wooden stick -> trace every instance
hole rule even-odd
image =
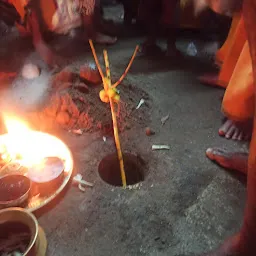
[[[110,67],[108,58],[108,54],[106,50],[104,50],[103,53],[105,63],[106,71],[106,76],[108,80],[108,86],[110,89],[111,85],[111,80]]]
[[[90,38],[89,43],[91,48],[95,61],[97,67],[99,71],[100,75],[102,79],[103,85],[105,90],[107,91],[108,88],[105,88],[106,84],[104,81],[105,81],[105,77],[102,70],[98,59],[97,56],[92,40]]]
[[[134,60],[139,49],[139,48],[138,44],[135,49],[131,59],[124,73],[123,74],[115,84],[114,85],[113,84],[111,88],[114,88],[118,86],[123,80],[126,76]]]
[[[114,135],[117,151],[118,158],[120,166],[121,176],[123,188],[126,188],[127,184],[126,180],[126,176],[124,166],[123,155],[122,155],[120,139],[119,138],[117,122],[116,115],[114,108],[114,103],[112,98],[110,96],[109,98],[110,104],[112,117],[113,123]],[[108,85],[108,88],[111,88],[111,79],[109,63],[107,51],[105,50],[103,51],[106,69],[106,81]]]

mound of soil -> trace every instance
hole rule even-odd
[[[85,75],[71,70],[66,69],[54,76],[52,86],[53,90],[52,95],[49,101],[42,112],[36,115],[41,121],[37,120],[36,122],[47,127],[40,127],[40,129],[51,127],[52,125],[57,124],[68,130],[75,130],[79,129],[83,132],[93,132],[101,130],[105,133],[112,132],[112,121],[110,105],[101,101],[99,97],[99,93],[103,88],[102,84],[98,82],[101,79],[95,79],[95,75],[97,76],[97,70],[91,66],[89,66],[94,74],[89,73]],[[143,125],[150,119],[149,109],[151,105],[151,101],[148,94],[144,91],[132,85],[125,82],[118,86],[121,98],[119,104],[116,104],[116,110],[119,128],[121,132],[136,125]],[[145,99],[145,103],[137,110],[136,108],[141,99]],[[91,78],[88,81],[87,77]]]

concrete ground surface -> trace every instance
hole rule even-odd
[[[94,182],[94,188],[88,188],[84,194],[74,187],[68,190],[65,196],[48,211],[39,217],[39,222],[47,234],[49,256],[108,256],[112,255],[185,256],[196,256],[218,246],[223,240],[237,231],[241,224],[245,200],[245,182],[215,165],[205,157],[205,151],[208,147],[219,146],[246,151],[248,145],[225,140],[218,136],[218,129],[221,123],[220,101],[224,91],[214,88],[201,85],[197,80],[196,76],[207,69],[207,63],[197,58],[186,58],[182,60],[173,59],[167,60],[159,59],[145,59],[137,58],[124,84],[128,81],[149,93],[151,103],[149,111],[151,118],[145,122],[145,127],[134,126],[120,135],[123,151],[139,154],[147,163],[145,171],[145,180],[135,189],[127,190],[109,185],[102,181],[98,173],[98,166],[103,157],[116,151],[113,139],[108,137],[105,143],[100,134],[85,134],[78,136],[63,132],[60,136],[69,146],[73,153],[77,172],[81,173],[86,181]],[[142,38],[121,40],[114,46],[108,49],[114,75],[121,75],[126,66],[136,44],[141,42]],[[170,151],[151,151],[152,144],[166,144],[170,146]],[[151,128],[157,133],[150,137],[145,135],[146,126]],[[177,43],[183,52],[189,42],[187,39]],[[161,126],[161,117],[171,115],[165,124]],[[141,109],[134,111],[134,115],[138,115]],[[82,62],[86,56],[80,56]],[[122,94],[122,84],[119,88]]]
[[[114,143],[110,137],[104,142],[101,136],[96,134],[83,135],[79,137],[67,135],[65,140],[74,154],[77,171],[81,173],[86,180],[93,182],[95,186],[83,193],[74,188],[68,191],[64,199],[50,211],[38,220],[46,232],[49,243],[49,255],[119,255],[186,256],[199,255],[219,245],[224,239],[237,231],[241,224],[245,199],[245,185],[229,173],[210,162],[205,156],[205,151],[208,147],[215,146],[246,150],[246,145],[230,142],[217,136],[221,117],[220,108],[223,90],[207,87],[199,84],[196,77],[204,64],[195,59],[184,60],[176,66],[176,60],[167,61],[160,67],[161,60],[142,60],[137,58],[126,80],[148,92],[152,100],[151,119],[144,125],[150,127],[157,133],[151,137],[146,137],[144,128],[133,127],[121,135],[122,147],[124,151],[139,154],[148,164],[145,180],[138,189],[128,190],[111,186],[102,181],[97,171],[98,165],[102,158],[115,150]],[[138,40],[128,40],[120,42],[109,50],[113,72],[121,74]],[[168,151],[151,151],[152,144],[168,144],[172,148]],[[170,118],[163,127],[161,124],[161,118],[170,113]]]

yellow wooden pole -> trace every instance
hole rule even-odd
[[[102,70],[97,56],[92,40],[90,38],[89,42],[93,55],[96,65],[99,71],[100,75],[102,79],[103,85],[106,92],[107,92],[108,88],[106,86],[105,77]]]
[[[109,89],[112,89],[116,87],[120,84],[127,74],[139,49],[139,46],[136,46],[135,50],[131,59],[125,71],[118,81],[112,86],[111,79],[110,69],[107,51],[105,50],[103,51],[106,69],[106,78],[104,75],[99,63],[95,49],[92,40],[89,40],[89,43],[98,69],[101,76],[105,92],[106,92],[109,98],[109,99],[111,110],[113,125],[115,142],[120,166],[121,176],[123,187],[126,188],[127,184],[126,180],[126,176],[124,166],[124,162],[122,153],[121,149],[121,145],[119,137],[118,130],[116,115],[114,107],[114,102],[112,98],[113,97],[109,97],[108,92]]]
[[[126,176],[124,166],[123,153],[122,155],[121,145],[119,137],[118,130],[116,115],[114,107],[114,103],[112,98],[110,96],[109,99],[111,110],[113,125],[115,142],[116,144],[117,153],[120,166],[121,176],[123,188],[126,188],[127,184],[126,180]],[[103,51],[106,69],[106,78],[105,82],[107,83],[109,90],[111,87],[111,80],[110,69],[107,51],[105,50]]]

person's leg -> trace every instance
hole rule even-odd
[[[155,0],[142,0],[140,1],[139,12],[139,16],[140,20],[145,24],[147,36],[145,41],[141,44],[140,51],[143,54],[153,54],[158,53],[161,51],[159,47],[158,48],[156,43],[157,39],[157,31],[159,24],[161,13],[161,1]]]
[[[56,56],[53,52],[52,50],[47,44],[44,39],[40,28],[38,16],[37,15],[33,8],[27,7],[28,14],[27,17],[27,23],[30,29],[32,36],[33,44],[36,50],[39,54],[42,59],[50,66],[57,66],[61,64],[62,60],[61,58]]]
[[[255,241],[256,233],[256,140],[254,139],[256,135],[256,111],[254,111],[252,141],[251,141],[248,164],[247,194],[247,199],[245,212],[242,227],[238,235],[232,238],[221,247],[216,252],[208,254],[208,256],[252,256],[256,255],[256,245]],[[243,11],[248,38],[253,67],[254,79],[254,93],[256,93],[256,33],[255,29],[256,21],[256,5],[255,1],[251,0],[244,0]],[[256,99],[255,101],[254,110],[256,110]]]
[[[254,93],[253,84],[252,69],[251,58],[249,50],[248,42],[245,42],[231,77],[227,87],[223,101],[222,108],[224,115],[228,117],[220,128],[218,133],[228,139],[241,140],[246,140],[250,139],[252,131],[252,119],[254,108]],[[219,83],[219,85],[225,85],[219,82],[219,77],[217,78],[212,77],[211,80],[213,84]],[[224,66],[228,66],[225,63]],[[209,76],[208,81],[209,83]]]
[[[237,62],[239,58],[245,42],[246,40],[246,33],[244,25],[244,21],[242,17],[237,26],[237,28],[235,34],[234,39],[230,47],[230,50],[225,58],[219,76],[218,80],[219,78],[220,83],[225,84],[227,85],[230,80],[234,70]]]
[[[238,171],[242,173],[247,174],[248,166],[248,155],[247,153],[239,152],[231,152],[221,148],[208,148],[206,152],[206,156],[211,160],[221,166],[229,170],[233,170]]]
[[[83,24],[85,35],[85,40],[91,39],[100,44],[113,44],[118,40],[114,37],[111,37],[104,34],[99,33],[97,29],[98,25],[99,27],[100,22],[99,17],[100,19],[100,10],[99,6],[95,6],[95,0],[87,0],[83,2],[84,7],[82,13],[81,11],[81,16]],[[90,6],[90,9],[87,7]]]
[[[238,25],[241,18],[241,13],[237,13],[233,15],[232,22],[228,36],[226,40],[222,46],[217,52],[215,56],[215,60],[218,65],[221,65],[223,62],[225,58],[228,53],[233,41],[234,41],[235,35],[236,30]]]
[[[94,18],[95,28],[98,32],[109,36],[116,40],[116,36],[118,33],[118,27],[114,22],[112,19],[108,20],[104,19],[104,14],[103,7],[101,3],[97,3],[99,4],[96,4],[94,12]]]
[[[226,168],[233,169],[240,171],[248,175],[247,182],[247,199],[245,212],[244,216],[243,225],[240,231],[236,236],[232,237],[223,243],[221,247],[215,251],[211,253],[202,255],[203,256],[255,256],[256,252],[256,245],[255,243],[256,231],[256,169],[256,140],[251,141],[248,163],[246,170],[246,155],[241,153],[232,154],[214,149],[207,149],[207,156],[211,159],[215,161],[222,166]],[[254,115],[253,138],[256,136],[256,118]],[[235,166],[236,163],[239,166]]]
[[[225,120],[219,129],[219,135],[226,138],[227,139],[231,139],[241,141],[247,141],[251,139],[252,129],[252,120],[240,121],[240,122],[232,120],[232,119],[225,118]]]
[[[207,85],[215,87],[219,87],[226,88],[227,85],[225,84],[220,83],[219,78],[219,72],[214,72],[212,73],[206,73],[202,75],[199,76],[198,79],[201,84]]]
[[[252,70],[251,59],[249,49],[248,42],[246,42],[242,50],[230,80],[226,89],[225,95],[223,99],[222,109],[226,117],[224,122],[219,131],[219,135],[228,138],[226,139],[243,140],[248,140],[251,138],[252,130],[252,118],[254,110],[254,94],[253,83]],[[215,78],[212,78],[213,83]]]
[[[179,25],[180,17],[180,9],[179,7],[180,1],[174,0],[162,0],[163,4],[162,5],[162,22],[165,27],[167,35],[167,56],[173,57],[173,56],[177,57],[181,55],[180,51],[177,50],[176,45],[177,29]]]
[[[138,0],[122,0],[124,11],[124,25],[128,26],[132,24],[132,20],[137,17],[138,8],[139,2]]]
[[[254,111],[254,93],[253,80],[251,59],[248,42],[246,42],[241,53],[225,93],[222,104],[222,110],[228,119],[222,126],[219,130],[219,134],[229,139],[242,140],[248,139],[251,137],[252,127],[252,119]]]
[[[250,146],[249,158],[248,163],[248,170],[247,193],[247,200],[243,224],[242,228],[240,232],[240,243],[239,245],[242,250],[245,256],[252,255],[256,255],[256,245],[255,241],[256,233],[256,139],[256,98],[254,95],[254,99],[255,102],[254,107],[253,130],[252,138]],[[256,23],[256,5],[255,1],[251,0],[245,0],[244,3],[243,12],[248,39],[252,61],[254,81],[254,94],[256,93],[256,33],[255,29]]]
[[[233,39],[231,43],[230,42],[230,46],[229,50],[225,56],[220,72],[215,74],[205,74],[199,77],[199,81],[204,84],[226,88],[234,71],[234,69],[238,60],[243,47],[246,40],[246,34],[244,26],[244,22],[242,17],[237,25]]]

